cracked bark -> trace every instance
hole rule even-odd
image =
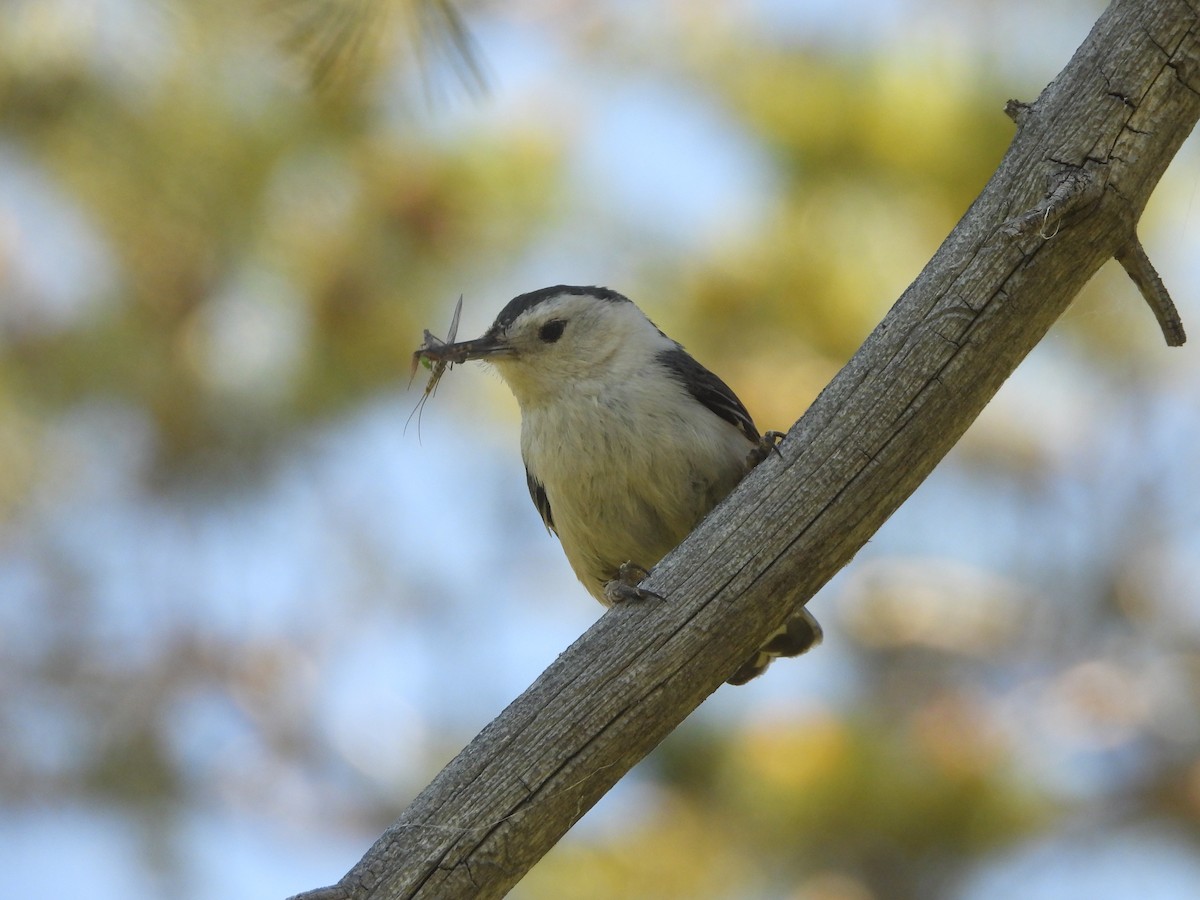
[[[1169,342],[1183,342],[1177,314],[1134,232],[1153,187],[1200,115],[1200,23],[1195,0],[1117,0],[1102,16],[1070,62],[1034,103],[1009,102],[1017,133],[995,174],[931,261],[783,442],[684,543],[657,566],[645,585],[668,600],[612,608],[450,763],[337,885],[300,895],[305,900],[500,897],[623,775],[726,679],[798,603],[804,603],[845,564],[942,458],[1004,381],[1104,261],[1119,256],[1158,318]]]

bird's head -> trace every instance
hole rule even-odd
[[[658,350],[673,345],[627,297],[605,288],[559,285],[520,295],[508,303],[482,337],[467,341],[447,344],[424,351],[430,359],[456,363],[479,359],[495,366],[523,407],[549,401],[568,391],[577,391],[585,384],[603,384],[621,376],[621,370],[640,359],[651,359]]]

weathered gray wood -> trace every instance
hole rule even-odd
[[[1193,0],[1117,0],[1101,18],[1069,64],[1033,105],[1010,105],[1018,132],[994,176],[920,276],[793,429],[776,457],[765,462],[655,571],[647,585],[668,600],[612,608],[443,770],[339,884],[304,898],[491,898],[501,896],[615,783],[731,674],[797,602],[804,602],[847,562],[939,461],[1100,265],[1134,242],[1134,228],[1153,187],[1200,115],[1200,18]]]

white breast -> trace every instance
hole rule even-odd
[[[647,369],[631,371],[620,383],[600,385],[582,380],[571,393],[543,406],[522,409],[522,453],[527,469],[543,484],[562,546],[576,574],[594,596],[604,602],[603,586],[626,560],[648,569],[679,543],[743,476],[751,444],[741,431],[694,400],[679,383],[651,364]]]

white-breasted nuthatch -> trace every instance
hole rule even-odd
[[[607,288],[560,285],[521,295],[507,304],[484,335],[474,340],[423,347],[418,353],[439,363],[481,360],[493,365],[516,397],[521,413],[521,447],[530,495],[547,528],[557,534],[573,571],[591,594],[606,605],[647,594],[635,586],[642,575],[687,536],[702,519],[774,445],[771,436],[764,440],[735,392],[654,325],[631,300]],[[762,673],[774,657],[799,655],[819,643],[823,632],[803,606],[727,680],[739,685]]]

